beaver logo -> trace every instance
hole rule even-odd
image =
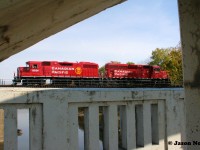
[[[81,67],[77,67],[75,70],[75,73],[79,75],[83,72],[82,71]]]

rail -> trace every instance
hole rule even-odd
[[[0,79],[0,87],[24,87],[43,88],[181,88],[183,84],[172,84],[169,80],[155,79],[128,79],[130,78],[122,79],[112,79],[90,78],[85,79],[81,78],[77,78],[75,79],[56,79],[52,80],[46,79],[40,79],[20,80],[20,82],[16,82],[11,79]]]
[[[79,119],[78,118],[80,111],[78,110],[83,110],[84,118],[84,145],[86,150],[99,150],[99,140],[102,140],[104,149],[109,150],[125,149],[129,150],[134,149],[147,149],[158,150],[177,149],[184,148],[180,145],[168,144],[170,142],[180,141],[184,140],[185,127],[184,108],[184,102],[183,89],[112,89],[68,89],[70,88],[57,89],[11,88],[0,88],[0,108],[4,113],[4,150],[16,150],[18,145],[17,138],[17,109],[29,109],[29,150],[78,150],[79,145],[78,138]],[[102,118],[103,123],[100,123]]]

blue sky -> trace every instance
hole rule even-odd
[[[151,55],[151,52],[157,48],[164,48],[176,46],[180,40],[178,13],[177,0],[128,0],[126,2],[106,10],[77,24],[50,37],[15,55],[0,63],[0,70],[6,70],[0,73],[0,79],[13,79],[13,74],[18,66],[24,66],[26,61],[33,60],[40,60],[73,61],[89,61],[98,63],[101,66],[110,61],[119,61],[123,63],[130,61],[137,63],[143,64],[148,61]]]

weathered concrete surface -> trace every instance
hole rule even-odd
[[[200,1],[196,0],[179,0],[179,14],[180,18],[181,36],[183,55],[184,77],[185,96],[186,118],[186,127],[187,141],[199,141],[200,135],[200,80],[200,20]],[[193,145],[192,146],[188,146],[188,149],[194,150],[195,149],[199,149],[199,146]]]
[[[1,142],[3,142],[4,132],[4,113],[2,109],[0,109],[0,145],[1,145]],[[1,146],[0,146],[0,147],[1,147]]]
[[[92,149],[99,149],[97,145],[99,136],[99,126],[98,114],[100,105],[104,110],[105,121],[104,128],[105,148],[113,150],[117,149],[118,141],[118,108],[123,107],[120,113],[122,124],[123,147],[126,149],[136,149],[136,146],[140,145],[146,149],[152,149],[156,150],[165,149],[172,149],[174,150],[183,149],[182,145],[168,145],[168,141],[184,141],[185,125],[184,112],[184,96],[183,89],[129,89],[66,89],[62,89],[16,88],[0,88],[0,109],[4,109],[5,116],[5,146],[11,149],[15,149],[17,138],[9,129],[17,129],[15,113],[17,109],[29,109],[30,114],[30,141],[31,149],[46,150],[52,150],[57,149],[61,150],[66,149],[78,149],[78,108],[83,106],[86,110],[85,115],[85,137],[87,138],[85,141],[85,148]],[[159,143],[154,145],[152,141]]]
[[[68,27],[89,17],[98,13],[103,10],[119,3],[123,2],[125,0],[41,0],[43,1],[37,0],[17,0],[13,1],[0,1],[0,62],[12,55],[17,53],[34,44]]]

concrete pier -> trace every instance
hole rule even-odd
[[[4,122],[4,113],[2,109],[0,109],[0,142],[4,141],[3,140],[4,131],[3,133],[4,130],[4,124],[3,126]]]
[[[1,108],[0,110],[0,150],[3,150],[4,134],[4,112]]]
[[[181,37],[183,54],[184,78],[185,97],[186,117],[186,126],[187,142],[192,141],[198,141],[200,138],[200,83],[200,30],[200,1],[196,0],[179,0],[179,13],[180,17]],[[191,150],[199,149],[199,146],[195,145],[191,145],[186,149]]]

